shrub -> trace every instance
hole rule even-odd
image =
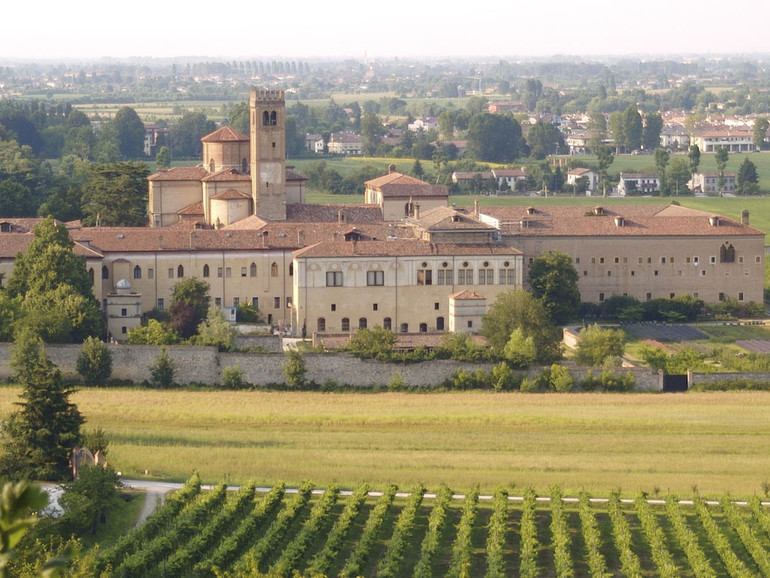
[[[600,378],[601,384],[604,390],[608,392],[627,392],[632,391],[635,385],[635,379],[633,375],[630,371],[623,374],[619,374],[609,368],[602,371]]]
[[[550,367],[549,381],[551,389],[558,392],[567,392],[571,391],[574,384],[574,380],[566,367],[555,364]]]
[[[236,318],[237,322],[250,323],[257,323],[259,319],[259,310],[250,303],[244,303],[239,305],[236,311]]]
[[[244,379],[244,373],[241,369],[239,364],[235,366],[228,366],[223,369],[221,380],[221,386],[226,389],[230,389],[234,390],[245,389],[249,387],[249,385]]]
[[[87,385],[92,386],[99,384],[103,384],[110,378],[112,370],[112,354],[107,345],[102,342],[98,339],[93,337],[88,337],[82,344],[76,364],[77,370]]]
[[[150,369],[151,377],[150,385],[154,387],[163,389],[172,387],[174,383],[174,378],[176,371],[176,365],[169,355],[166,347],[162,347],[157,356],[153,365]]]
[[[288,349],[286,353],[287,359],[282,365],[284,375],[286,383],[290,388],[299,389],[306,385],[306,367],[304,359],[301,353],[295,349]]]
[[[406,389],[406,383],[403,377],[401,372],[397,370],[392,375],[390,380],[387,384],[387,389],[391,391],[400,391]]]
[[[492,387],[497,391],[506,391],[516,389],[520,385],[516,376],[510,366],[505,362],[501,362],[494,366],[492,370],[490,379]]]

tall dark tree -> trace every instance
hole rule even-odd
[[[552,322],[557,325],[562,325],[574,319],[580,305],[580,292],[578,286],[578,274],[569,255],[556,251],[547,251],[534,260],[529,270],[529,280],[533,295],[541,300],[549,314]]]
[[[725,181],[724,174],[729,157],[728,151],[724,147],[720,146],[716,148],[715,155],[715,161],[717,166],[717,170],[719,174],[718,184],[720,195],[721,197],[723,194]]]
[[[380,143],[381,138],[384,133],[384,128],[377,114],[373,112],[366,112],[361,118],[360,124],[361,128],[361,136],[362,152],[364,156],[375,156]]]
[[[478,160],[489,162],[511,162],[519,156],[519,148],[522,135],[521,127],[517,121],[511,116],[486,113],[481,113],[472,117],[468,130],[468,136],[467,149],[470,156]]]
[[[527,133],[526,140],[530,150],[530,157],[541,160],[552,154],[556,153],[558,149],[564,150],[564,138],[562,133],[553,123],[542,120],[538,120],[534,125],[530,127]]]
[[[134,109],[125,105],[117,111],[115,117],[108,123],[116,130],[121,157],[128,159],[136,159],[144,156],[144,149],[145,129],[143,123]]]
[[[657,169],[661,185],[661,192],[668,191],[666,169],[670,159],[670,153],[665,149],[659,147],[655,149],[654,155],[656,168]]]
[[[761,151],[764,146],[767,136],[768,129],[770,128],[770,121],[766,118],[762,117],[755,120],[753,128],[753,141],[757,151]]]
[[[215,130],[216,126],[214,122],[208,119],[203,112],[186,111],[178,120],[171,125],[171,131],[172,153],[175,158],[200,158],[202,151],[201,138]]]
[[[645,114],[644,121],[642,143],[642,147],[646,150],[651,151],[660,147],[661,143],[660,138],[663,125],[663,120],[660,114],[656,112]]]
[[[80,428],[85,421],[76,406],[68,400],[73,390],[65,386],[60,372],[47,356],[42,340],[30,330],[17,333],[11,364],[15,372],[15,379],[22,387],[20,409],[9,417],[3,427],[5,451],[0,460],[0,473],[7,478],[58,481],[70,479],[69,459],[72,451],[80,442]]]
[[[169,326],[186,340],[195,334],[199,325],[206,319],[208,312],[210,299],[209,294],[209,283],[193,277],[189,277],[178,282],[174,286],[172,292],[172,302],[169,310],[171,317]]]
[[[608,178],[608,170],[614,160],[611,148],[605,145],[601,145],[596,151],[599,173],[599,187],[602,191],[602,195],[606,197],[606,190]]]
[[[758,192],[758,180],[759,178],[756,166],[747,155],[739,168],[737,176],[737,186],[740,194],[752,194]]]
[[[147,177],[150,170],[145,163],[128,161],[126,162],[99,164],[93,167],[91,179],[83,186],[82,204],[84,215],[83,223],[89,226],[99,225],[106,226],[142,226],[146,224],[146,216],[148,193]]]
[[[642,118],[635,105],[630,105],[624,110],[623,117],[624,143],[627,151],[637,150],[641,148],[642,142],[643,127]]]

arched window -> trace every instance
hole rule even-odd
[[[102,279],[109,279],[109,270],[107,266],[103,266],[102,269]]]
[[[422,323],[419,325],[419,329],[420,333],[426,333],[427,331],[427,325],[426,323]]]
[[[271,276],[273,277],[277,277],[278,275],[278,266],[276,262],[273,262],[271,265]]]
[[[436,320],[436,327],[437,331],[443,331],[444,329],[444,318],[439,316]]]
[[[403,333],[407,333],[408,331],[408,324],[406,323],[402,323],[400,326],[400,332]]]
[[[392,326],[392,321],[390,317],[386,317],[383,321],[383,328],[389,330],[391,330]]]
[[[731,263],[735,262],[735,250],[732,244],[726,244],[721,246],[720,251],[720,262],[725,263]]]
[[[184,277],[184,267],[181,265],[179,265],[177,269],[177,277],[180,278]]]
[[[326,323],[325,318],[318,318],[317,323],[317,331],[320,332],[325,332],[326,330]]]
[[[270,117],[268,112],[264,110],[263,115],[263,124],[264,126],[268,126],[270,123]]]
[[[272,111],[270,114],[270,125],[277,125],[277,115],[276,111]]]
[[[210,273],[210,269],[208,265],[209,264],[204,264],[203,271],[203,277],[205,278],[209,277]]]
[[[359,329],[366,329],[367,327],[367,319],[362,317],[362,318],[359,319]]]
[[[142,277],[142,271],[141,267],[137,265],[134,269],[133,272],[133,278],[136,279],[141,279]]]
[[[256,277],[257,275],[257,268],[256,263],[252,263],[250,266],[250,276],[252,277]]]
[[[95,278],[95,273],[93,268],[89,268],[88,274],[92,284],[93,286]],[[0,277],[0,281],[2,280]]]
[[[350,322],[349,318],[343,318],[341,322],[341,327],[344,332],[350,331]]]

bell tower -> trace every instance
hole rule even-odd
[[[252,183],[252,194],[256,215],[267,220],[286,220],[286,184],[285,180],[286,164],[285,103],[283,90],[262,90],[252,89],[250,93],[250,171]]]

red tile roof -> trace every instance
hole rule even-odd
[[[249,142],[249,137],[235,130],[229,126],[225,126],[201,138],[201,142]]]
[[[154,181],[199,181],[209,173],[203,166],[189,166],[187,167],[176,167],[168,169],[163,169],[149,176],[147,180]]]
[[[200,180],[206,182],[229,182],[233,181],[244,182],[251,182],[251,176],[234,169],[224,169],[213,173],[209,173]]]
[[[228,189],[215,194],[211,196],[211,200],[236,200],[251,199],[251,196],[240,191],[232,189]]]
[[[418,240],[378,240],[374,241],[343,242],[325,241],[294,252],[295,258],[357,257],[422,256],[433,256],[516,255],[522,255],[520,250],[507,246],[487,244],[439,244]]]
[[[386,175],[367,181],[365,184],[368,189],[376,190],[380,192],[384,198],[403,197],[449,197],[448,189],[442,185],[432,185],[413,177],[396,172],[393,172]]]

